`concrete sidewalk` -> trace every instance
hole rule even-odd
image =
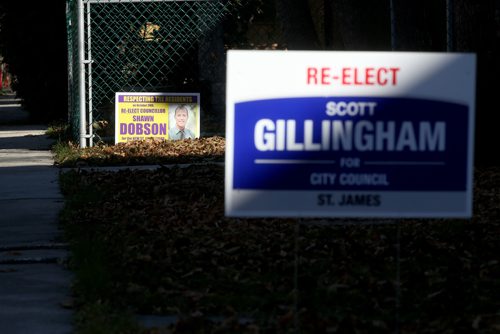
[[[64,261],[68,255],[66,246],[61,239],[61,232],[58,226],[58,215],[63,205],[63,198],[58,187],[58,169],[53,166],[53,159],[49,150],[51,142],[44,134],[45,127],[38,125],[26,125],[28,116],[13,96],[0,96],[0,332],[9,334],[24,333],[72,333],[72,312],[62,307],[70,298],[71,272],[64,268]]]

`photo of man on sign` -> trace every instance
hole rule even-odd
[[[173,107],[170,111],[171,126],[169,129],[169,139],[175,140],[184,139],[192,139],[196,137],[195,133],[190,129],[193,122],[191,121],[190,116],[190,109],[187,105],[181,104]],[[172,109],[174,110],[172,113]]]

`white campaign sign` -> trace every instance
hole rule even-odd
[[[226,168],[226,216],[392,217],[470,217],[472,213],[472,181],[476,58],[473,54],[365,52],[253,51],[228,51],[227,67]]]

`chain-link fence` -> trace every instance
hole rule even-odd
[[[378,2],[362,0],[355,4],[348,1],[328,0],[67,0],[67,14],[69,73],[69,118],[74,137],[82,147],[91,146],[97,141],[111,141],[114,136],[114,97],[116,92],[201,92],[202,124],[202,134],[223,131],[225,95],[225,51],[230,48],[257,49],[359,50],[438,51],[453,50],[454,0],[427,1],[424,5],[415,1],[402,7],[401,0]]]
[[[224,52],[223,33],[222,25],[225,18],[243,5],[238,1],[206,0],[191,1],[128,0],[67,0],[67,12],[69,71],[69,117],[74,137],[78,138],[82,147],[93,145],[96,140],[105,140],[113,137],[114,105],[115,92],[123,91],[138,92],[164,92],[207,91],[206,108],[217,108],[221,101],[209,97],[217,95],[216,88],[222,89],[224,77],[221,64]]]

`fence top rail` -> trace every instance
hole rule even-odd
[[[153,2],[210,2],[219,1],[217,0],[79,0],[83,3],[87,4],[104,3],[122,3]]]

